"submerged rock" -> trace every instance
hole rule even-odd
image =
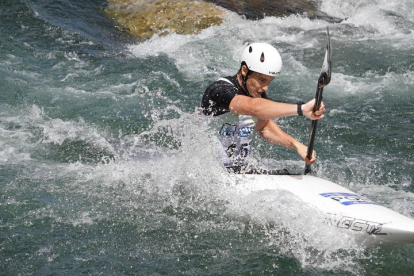
[[[174,32],[178,34],[191,34],[198,33],[202,30],[212,26],[221,24],[224,16],[228,11],[221,7],[214,4],[203,1],[177,0],[108,0],[108,5],[105,11],[113,17],[122,28],[139,37],[145,39],[149,38],[155,34],[164,35],[170,32]]]

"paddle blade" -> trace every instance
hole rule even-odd
[[[319,87],[321,87],[325,86],[329,84],[331,79],[331,41],[329,31],[327,27],[327,32],[328,40],[326,48],[325,56],[320,75],[318,82]]]

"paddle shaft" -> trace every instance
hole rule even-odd
[[[315,104],[312,112],[319,110],[322,102],[322,98],[323,88],[330,83],[331,77],[331,42],[330,37],[329,30],[327,27],[327,31],[328,41],[325,56],[318,82],[315,98]],[[312,120],[308,145],[307,155],[307,159],[311,160],[314,146],[314,142],[316,134],[317,120]],[[311,173],[311,165],[307,164],[306,163],[304,175]]]
[[[312,156],[314,145],[315,138],[316,134],[317,124],[318,120],[312,120],[309,141],[308,145],[307,158],[310,160]],[[322,100],[323,88],[324,86],[323,81],[320,80],[324,77],[321,76],[318,82],[318,85],[315,97],[315,104],[313,110],[314,112],[318,110],[319,110]],[[306,163],[304,175],[311,173],[311,165],[307,164]]]

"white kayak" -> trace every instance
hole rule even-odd
[[[370,242],[383,244],[396,243],[414,243],[414,220],[389,209],[332,182],[316,177],[308,175],[247,175],[235,175],[236,181],[235,186],[238,190],[246,195],[258,191],[286,191],[291,193],[298,199],[322,212],[326,224],[351,231],[356,234],[369,238]]]

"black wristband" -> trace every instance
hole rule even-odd
[[[303,101],[299,101],[298,103],[297,101],[297,110],[298,116],[303,116],[303,113],[301,108],[304,103]]]

